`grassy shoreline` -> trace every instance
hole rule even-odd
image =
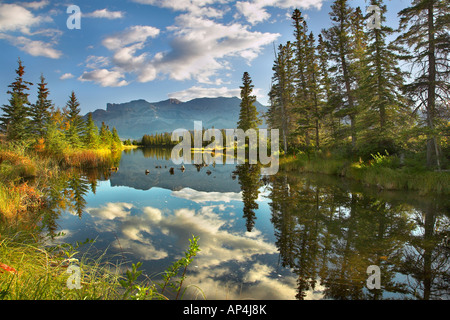
[[[164,282],[158,283],[147,277],[139,270],[140,262],[135,265],[121,259],[107,256],[107,252],[99,252],[93,245],[94,241],[88,239],[85,243],[67,244],[53,235],[45,235],[44,215],[53,208],[47,206],[49,192],[64,193],[63,189],[58,189],[55,185],[60,178],[64,178],[74,168],[107,168],[112,169],[111,165],[118,165],[113,151],[106,149],[91,150],[85,149],[67,150],[63,153],[49,154],[14,145],[0,144],[0,300],[130,300],[142,300],[146,299],[167,300],[173,295],[177,300],[181,292],[181,299],[187,288],[181,289],[186,269],[198,251],[197,238],[189,239],[190,245],[185,258],[175,262],[169,269],[161,272]],[[74,265],[80,269],[80,288],[70,288],[68,269]],[[87,251],[78,249],[83,245],[92,244]],[[166,286],[177,290],[163,290]],[[180,279],[177,271],[183,271]],[[125,146],[122,150],[134,148]],[[90,248],[96,251],[89,252]]]
[[[351,161],[347,159],[336,159],[329,156],[312,156],[308,159],[305,155],[298,156],[289,155],[280,157],[280,171],[290,172],[288,171],[315,173],[319,173],[343,177],[357,181],[365,185],[378,187],[379,189],[394,190],[411,190],[419,192],[421,194],[450,194],[450,172],[444,171],[433,171],[406,165],[401,165],[396,157],[383,156],[379,155],[375,156],[374,160],[366,162],[358,161]]]

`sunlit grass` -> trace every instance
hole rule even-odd
[[[375,186],[382,189],[393,190],[415,190],[422,194],[427,194],[431,193],[440,194],[450,194],[450,172],[440,172],[404,165],[399,165],[397,157],[381,156],[375,156],[374,160],[366,162],[354,162],[344,159],[335,159],[331,156],[312,156],[308,159],[306,155],[302,154],[297,156],[289,155],[280,158],[280,169],[283,171],[290,171],[320,173],[340,176],[352,179],[368,185]]]

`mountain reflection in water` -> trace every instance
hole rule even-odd
[[[186,250],[191,235],[199,237],[200,252],[188,270],[186,285],[192,284],[183,299],[200,298],[199,292],[194,285],[200,288],[208,299],[449,299],[449,248],[444,241],[449,229],[449,201],[446,197],[432,196],[423,197],[413,192],[382,192],[330,176],[300,174],[291,172],[265,177],[259,175],[259,165],[219,165],[202,167],[186,164],[184,171],[170,161],[170,150],[158,149],[137,149],[123,152],[117,171],[104,170],[74,174],[66,180],[61,194],[71,195],[74,205],[59,209],[63,213],[52,221],[53,231],[65,231],[64,241],[71,242],[87,238],[96,239],[96,247],[134,262],[141,260],[146,274],[156,280],[165,269]],[[367,289],[367,268],[371,265],[379,266],[381,273],[381,289]]]

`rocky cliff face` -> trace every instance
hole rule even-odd
[[[144,100],[136,100],[126,103],[117,104],[108,102],[106,110],[100,109],[92,112],[93,120],[99,128],[104,121],[110,128],[115,127],[122,139],[139,139],[145,134],[171,132],[179,128],[183,128],[189,130],[193,130],[194,126],[194,121],[202,121],[204,129],[214,127],[220,129],[235,128],[239,117],[240,105],[240,99],[236,97],[230,98],[218,97],[220,98],[200,98],[185,102],[172,99],[151,103]],[[257,102],[256,104],[260,117],[267,111],[266,107]]]

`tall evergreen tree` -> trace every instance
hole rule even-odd
[[[87,148],[93,149],[97,149],[99,146],[100,141],[99,140],[99,130],[97,126],[95,124],[92,117],[92,113],[88,113],[88,118],[86,122],[86,128],[84,138],[84,143]]]
[[[113,127],[111,134],[111,150],[116,151],[117,151],[121,150],[122,146],[122,143],[119,136],[117,131],[115,127]],[[161,135],[161,141],[162,139],[162,133]]]
[[[310,125],[314,128],[315,146],[317,151],[320,147],[320,119],[322,118],[323,110],[322,95],[324,94],[320,85],[319,74],[319,67],[318,58],[316,52],[315,39],[313,33],[311,32],[308,38],[306,54],[306,76],[307,86],[309,97],[308,101],[310,105],[312,125]]]
[[[9,104],[2,106],[3,115],[0,118],[0,126],[2,131],[6,133],[7,138],[10,140],[22,140],[28,137],[29,124],[30,104],[28,98],[29,94],[27,92],[32,84],[31,82],[25,81],[23,77],[25,73],[24,67],[19,57],[18,62],[18,67],[15,71],[17,75],[15,81],[8,86],[11,90],[6,91],[10,95]]]
[[[81,139],[83,135],[85,126],[84,121],[80,114],[81,110],[80,105],[73,90],[66,105],[67,119],[66,119],[68,124],[67,137],[72,147],[77,148],[81,147]]]
[[[329,74],[329,68],[327,47],[327,43],[323,39],[322,34],[319,34],[318,37],[317,52],[318,56],[318,70],[319,78],[322,94],[322,125],[325,137],[324,137],[330,145],[333,143],[336,138],[337,125],[337,121],[334,112],[334,108],[331,102],[333,94],[332,91],[332,80]]]
[[[418,102],[416,108],[424,111],[427,139],[427,165],[440,167],[440,152],[439,135],[436,129],[440,119],[438,105],[448,105],[450,89],[449,75],[450,71],[449,55],[450,51],[450,2],[446,0],[413,0],[410,6],[399,12],[401,34],[398,39],[404,46],[412,49],[412,53],[407,59],[416,71],[413,81],[406,85],[406,90],[413,100]]]
[[[258,117],[258,112],[254,104],[256,101],[256,96],[252,95],[253,88],[252,81],[248,72],[244,72],[242,80],[244,84],[240,87],[241,91],[241,95],[240,112],[238,124],[238,128],[246,131],[249,129],[257,129],[261,122],[261,121]]]
[[[40,137],[45,136],[46,132],[46,128],[50,119],[50,110],[52,106],[52,101],[48,98],[49,94],[49,89],[47,88],[47,84],[43,75],[41,73],[40,82],[38,85],[38,92],[37,99],[36,103],[31,106],[31,123],[32,133]]]
[[[110,148],[112,139],[112,136],[108,126],[103,122],[99,130],[99,135],[101,147],[106,148]]]
[[[386,8],[382,0],[371,0],[371,5],[377,5],[380,9],[380,16],[381,28],[373,28],[367,31],[367,42],[365,58],[360,67],[361,78],[359,96],[360,94],[360,103],[364,105],[361,116],[361,137],[365,146],[363,148],[367,150],[369,154],[379,152],[383,153],[386,149],[390,154],[396,151],[398,142],[398,135],[401,127],[408,122],[406,102],[402,91],[405,74],[399,67],[399,63],[400,55],[404,52],[394,43],[388,43],[386,39],[394,33],[393,29],[385,25],[386,17],[385,18]]]
[[[335,62],[334,68],[336,75],[336,83],[341,86],[344,100],[342,101],[344,104],[339,111],[343,115],[348,116],[350,120],[350,133],[352,141],[352,146],[355,150],[357,138],[357,129],[356,125],[358,112],[355,97],[355,79],[352,62],[353,55],[352,30],[352,16],[353,10],[348,4],[348,0],[335,0],[331,7],[330,15],[333,26],[323,32],[325,38],[329,43],[329,58]]]
[[[296,121],[293,116],[293,112],[295,95],[295,70],[293,62],[293,52],[291,43],[287,41],[286,45],[280,45],[276,54],[275,60],[273,68],[274,74],[272,80],[272,86],[269,95],[271,103],[268,112],[268,123],[271,128],[281,128],[281,137],[283,141],[283,150],[287,152],[292,140],[291,134],[294,132],[294,126]]]
[[[312,134],[311,130],[314,128],[313,121],[313,96],[308,86],[310,83],[308,77],[310,74],[310,70],[308,64],[311,57],[309,50],[308,27],[305,19],[304,19],[300,10],[295,9],[292,16],[295,40],[293,44],[294,51],[295,79],[296,88],[295,97],[295,110],[297,126],[297,131],[303,139],[303,144],[309,149]]]

